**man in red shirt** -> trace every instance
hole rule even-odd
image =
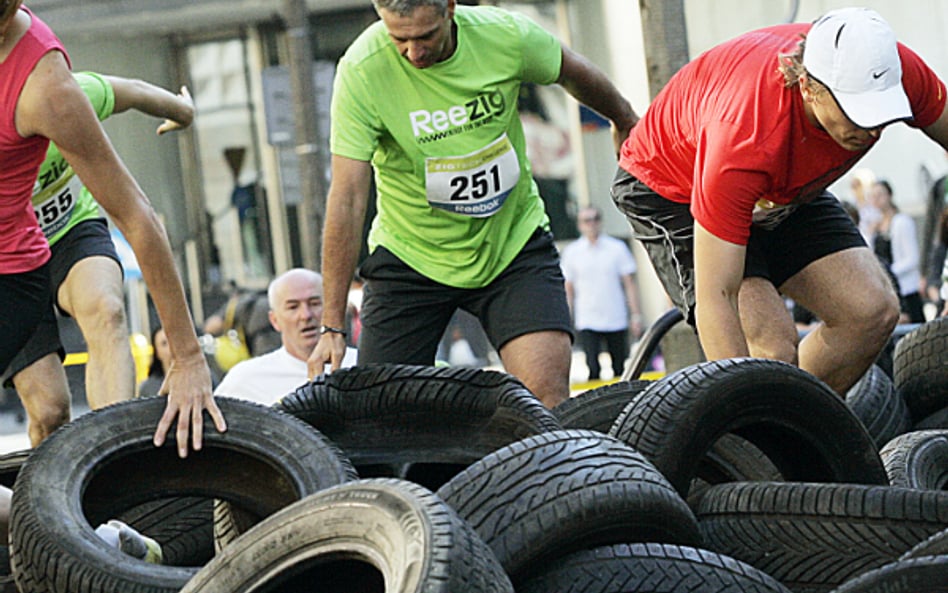
[[[922,131],[948,149],[948,120],[945,85],[914,51],[897,42],[889,25],[873,10],[848,7],[830,12],[811,24],[788,24],[753,31],[709,50],[682,68],[668,83],[623,144],[612,197],[647,250],[670,297],[695,327],[708,360],[751,356],[790,361],[822,379],[842,395],[863,374],[887,342],[898,317],[898,300],[889,281],[847,214],[826,187],[845,173],[875,144],[886,125],[902,121]],[[787,295],[819,316],[823,323],[801,341],[781,296]]]

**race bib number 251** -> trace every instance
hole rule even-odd
[[[473,217],[489,217],[498,211],[520,178],[519,161],[512,145],[507,136],[503,135],[489,145],[468,155],[448,157],[433,157],[426,159],[426,193],[429,204],[434,207]]]

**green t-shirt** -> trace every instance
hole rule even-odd
[[[54,144],[50,142],[46,157],[40,168],[33,192],[32,203],[39,223],[50,245],[54,244],[73,227],[80,222],[99,217],[99,208],[91,194],[80,181]],[[110,84],[99,75],[91,72],[74,73],[75,79],[89,99],[100,121],[110,116],[114,109],[114,93]]]
[[[378,211],[369,235],[370,251],[381,244],[420,273],[440,283],[465,289],[487,285],[508,266],[536,229],[549,223],[526,156],[524,135],[516,107],[522,81],[548,85],[559,78],[563,50],[558,40],[526,17],[496,8],[457,6],[454,19],[457,26],[457,50],[448,60],[418,70],[399,54],[381,21],[371,25],[350,47],[339,63],[333,91],[331,146],[332,154],[372,163],[375,169]]]

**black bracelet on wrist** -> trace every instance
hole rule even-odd
[[[321,325],[319,332],[320,334],[333,333],[340,334],[345,338],[349,337],[347,333],[344,329],[332,327],[331,326]]]

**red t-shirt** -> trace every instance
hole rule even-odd
[[[785,88],[777,56],[792,53],[810,24],[793,24],[770,27],[745,34],[703,53],[673,76],[623,143],[619,165],[659,194],[672,201],[691,204],[690,211],[699,223],[716,237],[743,246],[748,240],[755,204],[782,205],[810,201],[853,166],[867,151],[848,151],[807,120],[799,87]],[[945,85],[917,54],[899,43],[904,85],[915,118],[905,123],[922,128],[933,124],[943,111],[946,100]]]
[[[24,8],[29,13],[32,20],[30,28],[0,64],[0,274],[13,274],[34,270],[47,261],[50,254],[48,244],[37,222],[31,202],[31,198],[39,167],[45,157],[49,140],[39,136],[24,138],[17,132],[15,125],[15,108],[24,84],[39,60],[48,52],[56,50],[66,55],[62,44],[52,31],[37,17]]]

